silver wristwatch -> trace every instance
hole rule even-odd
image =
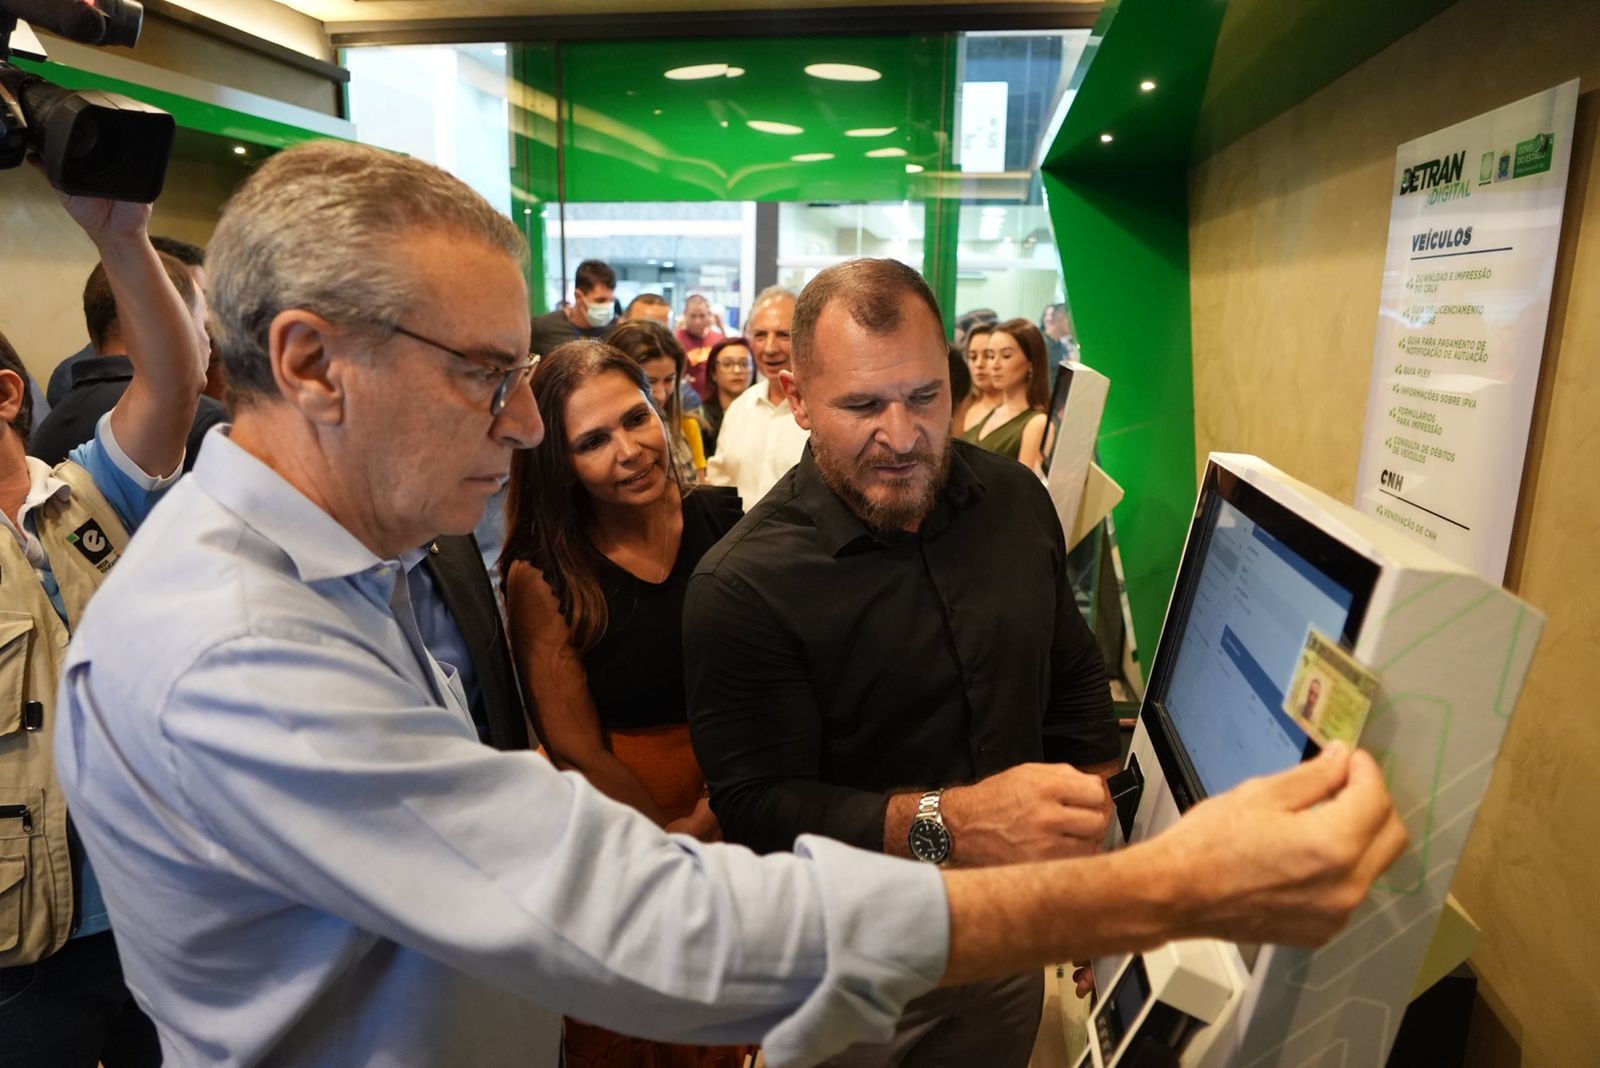
[[[920,799],[917,812],[910,825],[908,839],[910,854],[918,860],[942,866],[949,858],[952,847],[951,836],[943,821],[940,809],[942,790],[935,789],[924,793]]]

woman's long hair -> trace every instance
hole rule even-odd
[[[575,476],[568,441],[567,406],[576,390],[603,374],[621,374],[649,400],[650,388],[639,364],[609,344],[595,340],[578,340],[562,344],[542,359],[530,383],[546,431],[542,444],[515,454],[507,501],[507,537],[500,563],[503,579],[508,580],[512,564],[520,559],[539,569],[553,590],[571,633],[573,645],[580,653],[589,650],[603,637],[608,625],[608,607],[592,560],[595,552],[591,531],[594,513],[591,498]],[[678,479],[663,425],[663,455],[669,479]]]
[[[672,360],[675,368],[674,387],[662,413],[671,428],[677,429],[682,423],[682,401],[680,389],[686,365],[686,353],[670,330],[653,320],[631,320],[622,323],[611,332],[606,339],[609,344],[642,366],[648,360],[663,358]],[[647,397],[650,392],[647,385]]]
[[[1047,410],[1051,397],[1051,386],[1048,350],[1042,332],[1030,321],[1021,317],[992,325],[991,333],[1006,333],[1016,340],[1026,356],[1032,372],[1027,383],[1026,399],[1029,406],[1041,410]]]

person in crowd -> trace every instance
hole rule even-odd
[[[1061,360],[1078,360],[1078,345],[1070,312],[1065,303],[1055,303],[1046,306],[1042,312],[1040,328],[1047,347],[1047,356],[1051,373],[1052,386]]]
[[[779,378],[790,362],[790,328],[795,302],[794,294],[780,287],[771,287],[758,295],[750,315],[747,337],[762,378],[725,409],[715,454],[708,463],[707,479],[711,484],[734,486],[747,506],[759,500],[799,459],[808,435],[795,421]]]
[[[692,752],[683,695],[682,605],[689,576],[701,557],[743,515],[735,491],[718,486],[687,490],[671,458],[659,405],[635,358],[603,342],[568,343],[544,358],[532,382],[546,434],[541,447],[519,453],[514,463],[508,540],[502,563],[513,646],[546,751],[557,768],[578,770],[597,788],[667,829],[710,842],[720,835],[704,794],[704,779]],[[742,1067],[743,1052],[729,1048],[700,1049],[649,1043],[569,1019],[564,1040],[569,1068]]]
[[[1051,387],[1043,334],[1026,319],[1014,319],[996,325],[986,339],[985,348],[990,390],[999,395],[999,403],[984,414],[968,414],[969,427],[961,435],[962,440],[1016,460],[1037,472],[1041,470],[1044,438]]]
[[[958,317],[952,343],[965,352],[967,348],[967,341],[973,327],[981,323],[993,323],[998,321],[998,315],[993,309],[985,308],[977,308],[964,313]]]
[[[66,459],[71,450],[92,438],[101,416],[110,411],[130,387],[136,369],[127,355],[121,316],[105,265],[101,262],[91,271],[83,291],[83,311],[94,354],[74,360],[70,388],[58,397],[49,414],[37,425],[30,443],[30,453],[52,467]],[[168,278],[188,308],[197,342],[210,358],[210,341],[206,326],[207,304],[193,270],[167,253],[157,253]],[[217,400],[202,395],[186,442],[184,466],[187,471],[198,455],[208,430],[228,419],[227,409]]]
[[[709,369],[708,384],[711,388],[700,412],[704,428],[705,447],[708,453],[713,453],[727,408],[749,388],[754,378],[754,359],[748,342],[742,337],[736,336],[719,340],[711,349],[705,364]]]
[[[672,311],[669,302],[657,293],[641,293],[630,301],[625,310],[622,318],[624,322],[643,320],[655,322],[671,332],[672,326]]]
[[[708,383],[708,361],[711,351],[726,335],[726,330],[704,295],[692,294],[685,303],[682,325],[676,330],[676,337],[686,354],[688,368],[686,378],[705,402],[711,400],[714,392]]]
[[[435,536],[470,532],[519,449],[537,446],[545,432],[528,383],[527,243],[513,222],[459,181],[423,161],[327,139],[293,147],[264,162],[229,200],[210,248],[212,324],[228,367],[236,418],[148,520],[82,620],[65,666],[55,763],[88,855],[99,869],[127,975],[173,1063],[554,1066],[561,1013],[649,1039],[703,1044],[760,1041],[773,1068],[817,1061],[854,1043],[887,1038],[905,1003],[929,991],[1185,937],[1318,945],[1332,936],[1407,840],[1374,760],[1336,744],[1303,766],[1200,803],[1168,832],[1110,855],[949,872],[811,837],[773,857],[673,834],[534,753],[500,753],[480,744],[457,685],[419,636],[399,557]]]
[[[620,324],[606,340],[641,366],[649,384],[649,393],[669,428],[671,450],[677,473],[686,485],[695,485],[704,479],[706,467],[705,451],[699,420],[683,413],[680,386],[685,354],[673,335],[664,325],[651,321],[628,321]]]
[[[949,348],[948,359],[952,401],[953,405],[951,424],[951,433],[958,432],[964,420],[966,412],[972,403],[974,390],[972,371],[966,354],[952,344]]]
[[[123,310],[120,327],[132,379],[89,438],[54,468],[26,454],[32,419],[28,373],[8,342],[0,336],[0,509],[6,530],[0,536],[0,607],[6,619],[0,670],[9,707],[0,707],[0,906],[8,921],[0,947],[0,1062],[40,1068],[144,1068],[162,1063],[156,1032],[126,986],[96,868],[83,856],[52,758],[69,729],[56,699],[69,637],[83,622],[86,606],[129,547],[129,537],[180,470],[202,383],[206,356],[191,311],[147,236],[150,206],[63,196],[67,212],[89,236],[100,255],[106,287]]]
[[[966,332],[965,352],[972,384],[971,392],[956,424],[959,433],[964,433],[980,422],[1000,404],[1002,399],[1000,392],[993,388],[990,367],[992,356],[989,340],[993,324],[977,323]]]
[[[949,351],[935,297],[915,270],[891,259],[854,260],[822,271],[803,290],[794,313],[792,367],[782,378],[797,420],[812,433],[799,465],[702,561],[690,583],[684,622],[686,678],[694,740],[726,838],[763,852],[787,849],[800,834],[822,834],[853,845],[938,863],[996,864],[1093,853],[1107,828],[1111,803],[1103,779],[1120,768],[1120,742],[1103,659],[1065,581],[1065,541],[1049,495],[1027,470],[950,438]],[[933,993],[909,1005],[894,1041],[851,1050],[830,1063],[851,1068],[901,1063],[1027,1065],[1044,998],[1042,974],[1030,971],[987,983]],[[923,853],[911,831],[917,816],[941,820],[950,851]]]
[[[50,377],[45,392],[48,406],[35,405],[34,413],[36,425],[41,421],[50,408],[57,404],[71,387],[74,367],[79,362],[97,354],[92,336],[89,343],[57,365]],[[206,284],[204,265],[204,250],[197,245],[167,236],[151,235],[149,239],[157,252],[177,260],[188,269],[195,287],[203,291]],[[219,393],[214,399],[223,400]],[[208,365],[208,376],[211,369]]]
[[[547,353],[564,342],[581,338],[601,338],[612,325],[616,314],[615,292],[617,277],[615,270],[602,260],[588,259],[579,264],[574,277],[574,298],[569,304],[535,318],[532,324],[529,348],[534,353]]]

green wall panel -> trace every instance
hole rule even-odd
[[[564,98],[565,195],[569,201],[905,200],[919,183],[905,171],[909,162],[935,171],[948,140],[947,35],[867,38],[735,39],[659,42],[588,42],[563,45],[560,59]],[[879,73],[874,81],[835,81],[809,76],[804,68],[815,63],[847,64]],[[745,73],[692,80],[666,79],[669,68],[725,64]],[[798,133],[763,132],[748,123],[780,123]],[[848,136],[850,130],[887,130],[875,136]]]
[[[15,65],[39,75],[63,87],[74,90],[98,90],[121,94],[171,113],[180,127],[248,143],[279,149],[330,135],[267,119],[163,90],[156,89],[57,63],[30,61],[19,57],[13,60]]]
[[[1065,178],[1046,172],[1043,181],[1052,223],[1063,249],[1064,278],[1085,362],[1108,376],[1111,382],[1099,443],[1101,464],[1127,493],[1114,514],[1143,669],[1148,672],[1180,557],[1195,493],[1194,403],[1189,306],[1186,176],[1181,172],[1096,174]]]

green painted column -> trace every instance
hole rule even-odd
[[[1149,671],[1177,569],[1197,487],[1188,264],[1186,175],[1177,170],[1164,173],[1100,173],[1064,179],[1047,172],[1043,178],[1047,204],[1062,253],[1064,280],[1085,362],[1108,376],[1111,384],[1099,440],[1101,464],[1127,493],[1114,515],[1143,671]]]

